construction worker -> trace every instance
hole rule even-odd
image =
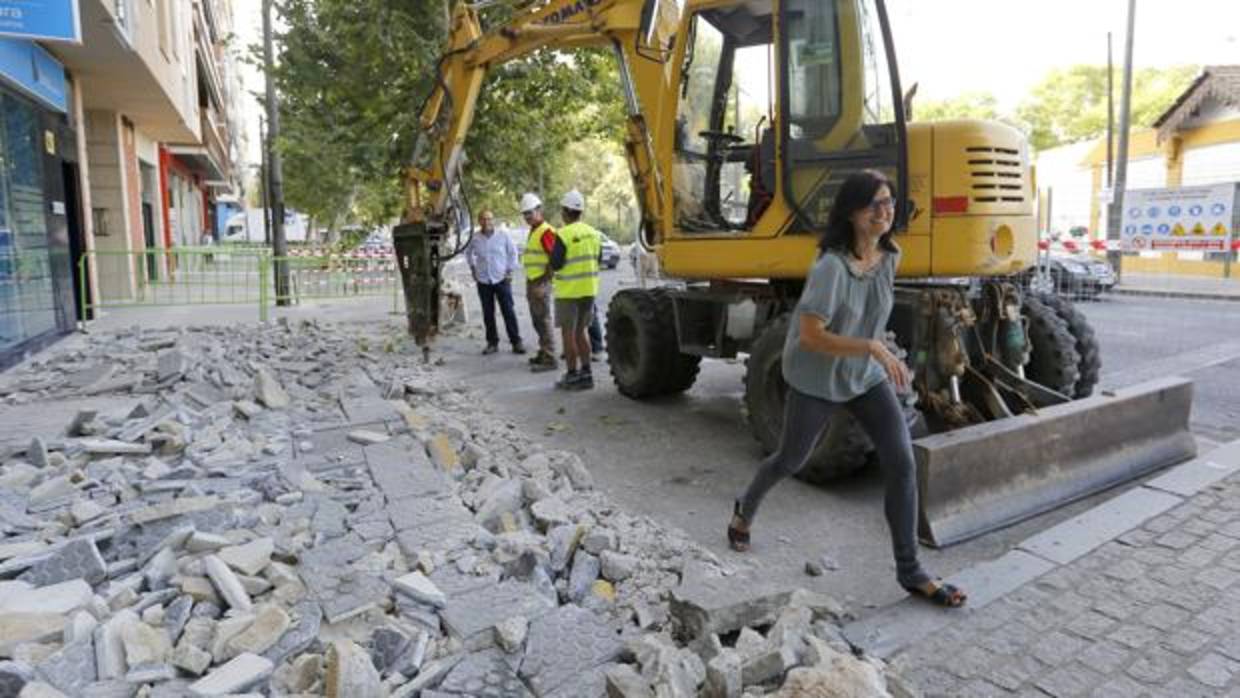
[[[560,328],[564,345],[567,372],[555,387],[567,390],[586,390],[594,387],[591,366],[591,348],[588,331],[593,316],[594,304],[600,285],[598,260],[601,246],[600,232],[580,220],[585,206],[584,197],[575,189],[565,194],[561,202],[561,214],[564,225],[554,236],[554,244],[550,252],[550,266],[554,270],[555,312],[556,325]]]
[[[526,295],[533,325],[539,341],[538,351],[529,361],[532,372],[554,371],[558,367],[551,324],[552,271],[549,264],[549,256],[555,240],[555,230],[544,220],[541,200],[536,194],[529,192],[523,195],[520,201],[520,207],[523,218],[530,227],[522,257],[526,281]]]

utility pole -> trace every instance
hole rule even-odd
[[[263,0],[263,30],[266,97],[267,135],[266,146],[268,153],[270,193],[272,238],[275,278],[276,305],[288,305],[290,301],[287,256],[287,243],[284,226],[284,209],[281,162],[278,149],[274,146],[279,136],[279,117],[273,77],[273,57],[271,19],[273,0]]]
[[[1107,188],[1113,187],[1113,164],[1114,118],[1113,89],[1112,32],[1107,32],[1107,122],[1106,181]]]
[[[260,204],[262,208],[264,237],[265,244],[269,246],[272,244],[272,233],[269,215],[270,209],[269,195],[270,191],[270,180],[268,176],[267,149],[265,118],[260,114],[259,118],[260,124],[261,161],[259,174],[261,190]],[[247,228],[249,218],[247,215]],[[249,237],[247,232],[247,242]]]
[[[1108,212],[1107,242],[1120,240],[1127,174],[1133,64],[1133,53],[1136,0],[1129,0],[1125,49],[1124,68],[1119,121],[1118,145],[1112,199]],[[1122,280],[1122,252],[1118,249],[1112,249],[1109,243],[1107,257],[1109,262],[1114,269],[1118,280]]]

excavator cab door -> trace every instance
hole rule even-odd
[[[899,79],[884,0],[781,0],[777,33],[781,58],[779,131],[782,196],[797,218],[800,232],[819,232],[825,227],[831,203],[841,182],[851,173],[871,167],[887,174],[902,194],[907,192],[906,128]],[[907,221],[907,206],[898,206],[894,229],[901,230]]]

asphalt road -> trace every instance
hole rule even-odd
[[[601,487],[625,508],[682,529],[734,567],[737,584],[797,585],[834,595],[858,614],[904,597],[896,585],[881,501],[879,473],[869,470],[824,489],[789,480],[773,490],[755,523],[753,552],[742,556],[728,551],[723,533],[733,498],[748,481],[762,455],[745,422],[741,408],[743,362],[704,360],[699,381],[684,395],[641,403],[621,396],[607,378],[606,364],[594,366],[597,388],[592,392],[567,394],[553,390],[554,374],[530,374],[524,358],[505,353],[482,357],[483,335],[475,295],[470,291],[471,328],[442,338],[438,352],[447,369],[490,394],[492,408],[516,425],[543,438],[548,445],[581,453]],[[1176,372],[1198,379],[1194,429],[1209,442],[1240,437],[1239,401],[1227,394],[1240,376],[1240,344],[1230,339],[1240,317],[1240,304],[1155,298],[1113,297],[1081,305],[1099,333],[1104,353],[1103,385],[1118,386]],[[1084,510],[1109,494],[1102,494],[1004,530],[943,550],[922,549],[928,569],[943,576],[1000,555],[1028,536]],[[605,272],[600,311],[612,293],[635,282],[626,256],[619,270]],[[827,555],[839,565],[819,578],[804,574],[805,562]],[[535,343],[522,295],[516,300],[527,346]]]

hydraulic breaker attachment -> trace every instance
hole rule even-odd
[[[1195,456],[1197,447],[1189,429],[1193,382],[1179,377],[1168,377],[1038,410],[1037,414],[1022,414],[921,438],[915,441],[920,503],[919,536],[928,545],[943,547],[990,532]]]
[[[429,343],[437,334],[439,329],[441,249],[442,232],[423,221],[399,224],[393,231],[393,241],[404,292],[409,333],[424,351],[429,351]]]

